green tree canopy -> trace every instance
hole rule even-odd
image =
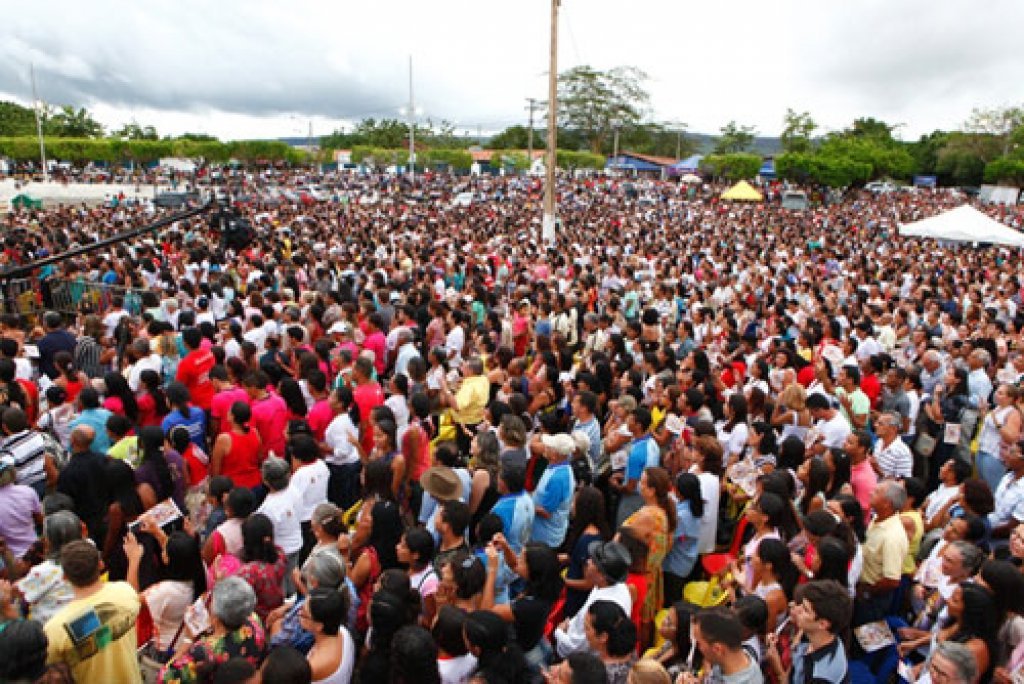
[[[22,106],[10,101],[0,101],[0,136],[24,136],[36,134],[35,114],[31,108]]]
[[[731,153],[729,154],[711,154],[702,159],[700,167],[716,177],[723,178],[732,181],[754,178],[758,173],[763,162],[759,155],[743,153]]]
[[[784,127],[780,140],[784,152],[805,153],[811,151],[813,147],[812,136],[817,127],[809,112],[798,113],[788,107],[784,119]]]
[[[716,141],[713,154],[722,155],[746,152],[753,144],[757,129],[751,126],[740,126],[735,121],[731,121],[720,129],[721,134]]]
[[[648,75],[636,67],[622,66],[606,71],[599,71],[588,65],[581,65],[559,75],[558,82],[558,116],[559,126],[579,132],[592,152],[601,153],[615,126],[626,128],[637,125],[642,121],[650,99],[644,85]]]
[[[59,137],[80,138],[90,138],[103,137],[103,127],[84,107],[76,109],[69,105],[64,105],[56,113],[47,115],[45,126],[45,133]]]
[[[500,133],[492,137],[486,146],[487,148],[504,150],[509,149],[527,149],[529,142],[529,131],[527,127],[519,125],[515,125],[507,128]],[[533,138],[533,144],[535,149],[544,149],[546,140],[535,128]]]

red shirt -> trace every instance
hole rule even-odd
[[[210,410],[215,389],[209,378],[209,372],[217,362],[211,352],[199,349],[189,353],[178,364],[176,375],[176,380],[184,384],[189,391],[192,404],[206,411]]]
[[[873,374],[867,374],[862,376],[860,386],[861,390],[867,395],[871,403],[871,408],[877,410],[880,406],[880,398],[882,392],[881,383],[877,375]]]
[[[372,409],[384,403],[384,394],[380,385],[376,382],[368,382],[356,387],[353,392],[353,399],[359,410],[361,441],[361,446],[367,454],[373,449],[373,436],[369,424],[370,413]]]

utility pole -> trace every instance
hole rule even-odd
[[[414,135],[416,119],[416,115],[413,86],[413,62],[411,54],[409,57],[409,101],[408,106],[410,123],[409,124],[409,175],[410,181],[414,183],[415,179],[415,148]]]
[[[557,61],[558,13],[560,0],[551,0],[549,78],[548,117],[546,172],[542,226],[542,241],[555,242],[556,213],[555,188],[557,153],[557,80],[558,76]]]
[[[42,125],[41,112],[42,103],[38,98],[34,73],[34,64],[30,64],[30,77],[32,89],[33,110],[35,114],[36,125],[40,151],[40,156],[42,167],[44,183],[49,181]]]
[[[528,169],[532,167],[533,157],[533,116],[537,101],[535,98],[527,98],[529,115],[528,138]]]

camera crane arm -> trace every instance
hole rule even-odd
[[[172,224],[207,212],[218,207],[223,213],[224,207],[212,198],[200,205],[162,218],[152,223],[141,227],[128,230],[90,244],[80,246],[64,252],[31,262],[14,268],[0,274],[0,282],[6,283],[16,279],[28,276],[34,271],[42,267],[93,252],[118,243],[138,237]]]

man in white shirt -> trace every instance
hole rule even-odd
[[[286,461],[277,457],[268,457],[264,462],[261,469],[262,478],[269,491],[257,512],[266,516],[273,525],[273,543],[280,547],[287,557],[287,566],[285,576],[285,592],[289,597],[296,592],[291,572],[296,568],[299,555],[303,543],[300,519],[298,514],[299,504],[294,490],[289,488],[290,469]]]
[[[138,392],[141,387],[141,373],[146,370],[152,370],[158,374],[162,371],[161,358],[159,354],[153,353],[147,340],[139,339],[133,342],[129,349],[129,358],[133,360],[127,374],[127,381],[130,388],[133,392]]]
[[[298,563],[300,567],[316,543],[311,527],[311,521],[315,507],[319,504],[328,500],[328,484],[330,472],[324,460],[320,458],[319,447],[312,435],[298,434],[289,439],[288,447],[293,458],[294,468],[288,487],[292,494],[295,506],[295,512],[300,522],[302,542]]]
[[[808,455],[821,455],[829,448],[841,448],[852,430],[848,421],[832,406],[828,397],[822,394],[816,394],[809,395],[806,404],[812,417],[816,421],[814,429],[818,436],[816,441],[809,447]]]
[[[589,546],[590,556],[584,568],[584,578],[592,582],[594,586],[585,603],[573,618],[564,620],[554,631],[555,647],[559,656],[565,658],[573,653],[590,650],[585,631],[585,622],[589,607],[594,602],[600,600],[612,601],[621,606],[627,615],[631,614],[632,600],[628,587],[625,582],[632,559],[627,549],[621,543],[596,541]]]

